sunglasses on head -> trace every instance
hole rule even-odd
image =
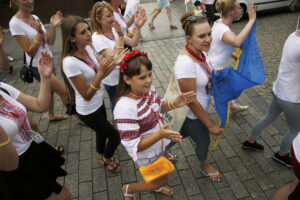
[[[196,17],[201,17],[205,18],[206,16],[207,15],[203,12],[200,13],[196,16],[190,16],[186,19],[190,22],[193,23],[197,21],[199,19]]]
[[[108,4],[106,1],[102,1],[100,2],[96,2],[95,6],[96,8],[101,7]]]

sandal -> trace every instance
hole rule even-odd
[[[164,156],[169,160],[174,163],[174,161],[175,163],[178,159],[177,155],[172,154],[169,152],[165,152]]]
[[[150,29],[155,29],[156,28],[153,23],[149,23],[148,25]]]
[[[54,147],[55,149],[59,154],[60,155],[64,153],[64,147],[62,146],[56,146]]]
[[[99,159],[98,160],[99,164],[103,165],[102,166],[106,167],[106,169],[114,173],[119,173],[121,171],[120,162],[119,160],[115,158],[111,158],[111,161],[108,163],[107,164],[104,160],[104,157],[103,157]]]
[[[153,190],[156,192],[161,193],[167,196],[172,196],[174,193],[173,189],[170,187],[166,185],[167,186],[162,187],[157,190]]]
[[[217,169],[216,171],[211,173],[207,173],[207,172],[200,168],[199,169],[199,170],[203,175],[207,177],[211,180],[217,182],[221,181],[223,178],[223,176],[219,177],[217,177],[215,176],[221,175]]]
[[[68,115],[55,115],[51,117],[48,117],[48,118],[50,122],[64,120],[68,118]]]
[[[126,200],[126,197],[128,197],[134,200],[136,199],[135,196],[135,194],[132,194],[128,193],[129,184],[128,183],[125,187],[125,193],[123,192],[123,194]],[[123,190],[123,188],[121,189]]]

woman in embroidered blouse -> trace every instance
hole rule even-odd
[[[76,105],[76,110],[80,119],[88,126],[96,132],[96,147],[99,159],[98,162],[112,172],[117,173],[121,170],[119,160],[115,159],[112,157],[120,141],[119,135],[116,129],[109,123],[107,119],[105,106],[103,100],[103,89],[102,82],[105,77],[111,72],[115,65],[121,61],[123,53],[118,51],[113,52],[114,56],[108,56],[102,59],[99,67],[97,51],[96,53],[92,45],[90,26],[85,20],[78,16],[67,16],[62,23],[62,40],[63,44],[62,57],[62,74],[65,80],[71,99]]]
[[[122,75],[120,79],[119,92],[119,97],[114,112],[114,116],[121,139],[122,143],[131,157],[138,167],[149,165],[161,156],[165,154],[164,150],[171,140],[177,142],[181,141],[181,137],[178,132],[167,129],[167,125],[162,125],[162,117],[160,112],[166,112],[175,108],[181,107],[193,101],[196,93],[189,92],[179,95],[175,100],[170,103],[166,101],[161,101],[152,83],[152,64],[145,54],[138,51],[140,50],[132,50],[135,52],[126,54],[124,58],[130,58],[122,61],[127,66],[121,65]],[[166,185],[168,181],[168,176],[166,175],[157,179],[150,183],[143,181],[125,185],[122,188],[126,200],[130,200],[134,198],[134,193],[141,192],[148,192],[153,191],[160,192],[166,195],[173,195],[173,189]]]
[[[67,173],[61,167],[65,162],[64,158],[60,156],[56,150],[42,140],[34,140],[34,131],[32,131],[27,117],[27,110],[35,112],[45,112],[48,108],[50,104],[51,90],[51,86],[52,58],[45,52],[41,53],[42,58],[39,60],[38,69],[41,76],[40,91],[37,98],[25,94],[13,87],[4,83],[0,83],[1,88],[0,93],[0,135],[7,133],[5,142],[0,142],[0,163],[7,162],[6,160],[3,160],[1,152],[4,148],[8,148],[12,143],[19,156],[19,162],[16,170],[9,171],[1,171],[6,169],[1,167],[0,173],[0,200],[13,200],[26,199],[35,200],[46,199],[55,200],[59,199],[66,200],[70,200],[71,196],[69,190],[57,183],[56,179],[61,176],[66,176]]]
[[[10,31],[17,42],[25,52],[26,56],[26,62],[29,67],[32,58],[32,67],[29,69],[32,71],[33,75],[37,81],[40,81],[40,77],[39,73],[37,69],[37,61],[42,51],[45,51],[52,55],[51,51],[48,45],[53,45],[55,41],[56,35],[56,28],[60,23],[62,19],[62,14],[59,10],[51,17],[50,21],[51,27],[49,31],[47,31],[39,19],[36,15],[31,14],[34,9],[34,0],[12,0],[12,2],[18,9],[17,13],[13,16],[9,23]],[[67,96],[66,89],[56,76],[55,73],[55,68],[53,68],[54,72],[51,78],[51,103],[48,112],[48,118],[50,121],[61,120],[67,119],[68,115],[56,115],[54,112],[54,93],[57,93],[60,97],[64,105],[67,103]]]
[[[210,118],[207,112],[210,104],[210,95],[209,90],[211,86],[210,80],[211,78],[212,69],[206,60],[206,56],[204,52],[208,50],[212,39],[210,26],[206,18],[199,16],[194,16],[193,12],[189,12],[184,14],[181,18],[182,27],[185,32],[187,44],[178,57],[174,67],[174,75],[178,82],[181,92],[193,91],[196,92],[196,100],[188,105],[190,110],[182,127],[180,132],[183,137],[190,136],[196,142],[196,154],[200,163],[200,171],[214,181],[220,181],[222,177],[218,170],[217,170],[207,162],[207,157],[210,140],[209,133],[216,135],[222,134],[222,130]]]
[[[93,7],[91,14],[91,18],[92,28],[94,32],[92,36],[93,45],[101,57],[106,57],[113,54],[113,49],[123,49],[125,44],[129,46],[133,47],[137,46],[141,38],[141,28],[146,21],[146,17],[145,10],[140,7],[135,17],[135,21],[136,29],[134,36],[131,38],[127,37],[123,32],[116,29],[117,23],[113,14],[114,10],[110,5],[105,2],[96,2]],[[116,94],[116,89],[119,82],[119,65],[116,65],[113,71],[103,80],[104,86],[108,93],[112,107],[112,111],[115,104]]]

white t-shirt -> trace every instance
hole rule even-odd
[[[175,77],[177,80],[185,78],[195,78],[196,80],[196,97],[199,102],[202,106],[204,110],[208,111],[208,110],[210,103],[210,94],[207,94],[206,90],[206,86],[207,86],[209,81],[209,77],[207,73],[203,67],[198,63],[191,59],[188,55],[184,55],[180,54],[177,59],[175,63],[174,69],[174,73]],[[187,116],[188,118],[193,119],[197,119],[196,115],[190,110]]]
[[[290,34],[284,45],[281,59],[278,72],[277,78],[273,85],[273,91],[276,96],[280,99],[293,103],[300,103],[300,47],[300,37],[296,35],[296,31],[295,33]]]
[[[28,24],[24,22],[15,16],[13,16],[9,23],[10,31],[12,35],[13,36],[20,35],[25,36],[28,38],[30,43],[32,43],[37,33],[37,31],[32,27]],[[32,65],[33,67],[37,67],[37,63],[39,58],[40,58],[42,52],[46,51],[47,52],[52,56],[52,53],[47,43],[46,39],[43,39],[39,48],[33,59]],[[29,65],[31,60],[31,58],[26,52],[26,59],[27,65]],[[46,36],[46,30],[42,23],[41,24],[44,32]],[[35,15],[32,15],[32,17],[36,20],[40,19]]]
[[[298,133],[294,140],[293,139],[293,143],[292,144],[296,159],[297,159],[299,163],[300,161],[300,134]]]
[[[228,26],[218,20],[214,24],[212,28],[212,40],[210,48],[208,52],[208,57],[210,61],[210,64],[215,68],[221,68],[228,67],[226,66],[234,50],[234,47],[224,42],[223,41],[222,39],[225,32],[232,32]]]
[[[11,139],[12,144],[14,145],[18,153],[18,155],[22,155],[29,147],[33,139],[29,139],[18,130],[20,130],[17,124],[14,120],[4,117],[0,113],[0,124],[1,126],[5,131]],[[13,87],[5,83],[0,82],[0,87],[3,88],[8,91],[9,95],[4,92],[0,89],[0,95],[5,99],[2,101],[7,101],[14,106],[19,108],[23,111],[27,119],[27,111],[25,107],[20,103],[16,100],[19,96],[20,95],[20,91]],[[30,125],[28,119],[27,120],[27,124],[30,128]],[[0,105],[0,110],[3,109],[2,105],[1,107]]]
[[[125,36],[126,34],[127,36],[127,27],[128,29],[125,19],[119,11],[119,13],[115,12],[113,12],[114,16],[116,20],[119,24]]]
[[[117,43],[118,35],[114,28],[112,30],[115,38],[114,42],[113,40],[111,40],[102,34],[99,34],[95,32],[93,33],[92,38],[93,45],[96,51],[99,53],[103,50],[106,49],[110,49],[114,50],[115,47]],[[103,79],[102,83],[107,85],[112,86],[118,85],[119,81],[120,72],[119,65],[117,65],[108,76],[104,79]]]
[[[82,61],[72,56],[68,56],[63,59],[63,70],[66,75],[67,76],[70,83],[75,92],[76,110],[79,114],[83,115],[87,115],[92,113],[96,111],[103,103],[103,87],[101,84],[100,90],[97,91],[89,101],[86,101],[80,94],[74,85],[70,78],[81,74],[83,75],[86,81],[86,85],[89,86],[91,83],[93,79],[96,74],[94,70],[92,68]],[[86,49],[91,59],[92,58],[96,64],[98,62],[91,47],[87,45]]]

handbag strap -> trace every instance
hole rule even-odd
[[[23,63],[25,67],[27,63],[26,62],[26,55],[24,51],[23,58]],[[31,68],[32,68],[33,58],[32,56],[30,62],[30,63],[28,67]]]
[[[9,92],[5,89],[1,87],[0,86],[0,90],[4,92],[5,93],[10,96]]]

